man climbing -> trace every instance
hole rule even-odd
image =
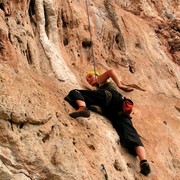
[[[116,89],[114,83],[117,85],[117,87],[124,91],[130,92],[134,89],[126,87],[121,84],[117,74],[112,68],[100,75],[98,72],[89,72],[86,77],[87,82],[92,86],[97,88],[97,90],[79,90],[75,89],[70,91],[68,95],[64,99],[69,102],[73,107],[77,109],[76,111],[69,114],[72,118],[83,117],[90,117],[90,110],[97,110],[96,106],[100,107],[102,111],[102,114],[106,116],[112,123],[113,127],[115,128],[117,132],[120,137],[120,141],[123,146],[128,149],[131,154],[139,157],[140,163],[140,172],[146,176],[151,172],[149,164],[146,159],[146,155],[144,147],[136,130],[133,126],[131,119],[130,114],[132,110],[132,106],[133,104],[131,100],[128,100],[119,93]],[[110,78],[115,82],[113,83]]]
[[[6,16],[10,16],[11,15],[12,7],[12,0],[0,0],[0,8],[4,11],[5,15]]]

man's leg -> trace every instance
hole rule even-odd
[[[78,107],[77,111],[74,112],[69,114],[70,116],[74,118],[81,117],[89,117],[90,115],[90,111],[85,107],[87,106],[89,107],[91,105],[99,105],[101,106],[106,104],[106,95],[104,91],[81,90],[80,90],[74,89],[76,90],[71,90],[67,97],[65,98],[66,100],[70,99],[68,97],[70,97],[75,103]]]
[[[76,100],[76,103],[79,108],[78,107],[77,111],[74,112],[69,114],[70,116],[70,117],[74,118],[81,117],[90,117],[90,111],[86,108],[86,104],[85,101],[81,100]]]
[[[146,159],[146,157],[145,148],[142,146],[138,146],[134,148],[136,149],[135,150],[140,161],[140,167],[141,171],[140,172],[144,175],[146,176],[151,172],[149,164]]]
[[[136,129],[134,127],[130,117],[128,116],[122,116],[122,115],[118,113],[115,117],[112,116],[111,120],[113,123],[113,125],[115,128],[120,137],[120,141],[123,146],[128,149],[131,154],[138,157],[140,161],[140,166],[141,170],[140,171],[143,175],[147,176],[150,172],[150,167],[146,159],[146,156],[145,149],[141,140],[138,134]]]
[[[145,160],[146,160],[146,155],[145,150],[143,146],[137,146],[135,149],[136,152],[140,161]]]

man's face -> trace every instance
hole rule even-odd
[[[96,84],[96,79],[94,74],[90,74],[86,76],[86,79],[88,83],[92,86],[95,86]]]

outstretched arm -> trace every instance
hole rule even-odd
[[[118,87],[124,91],[129,92],[133,91],[133,88],[126,87],[122,85],[120,81],[118,76],[114,70],[115,69],[110,69],[108,70],[104,73],[97,77],[97,81],[99,85],[102,85],[103,84],[110,78],[115,82]]]

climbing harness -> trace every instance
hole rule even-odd
[[[105,180],[108,180],[108,175],[106,170],[104,164],[101,164],[100,169],[103,173],[105,177]]]
[[[89,10],[88,5],[88,0],[85,0],[86,4],[86,9],[88,20],[88,28],[90,36],[90,42],[92,45],[91,47],[92,51],[93,65],[94,66],[95,78],[96,80],[96,73],[97,75],[96,70],[96,65],[94,55],[93,43],[92,42],[92,36],[91,27],[89,15],[89,11],[88,8]]]

